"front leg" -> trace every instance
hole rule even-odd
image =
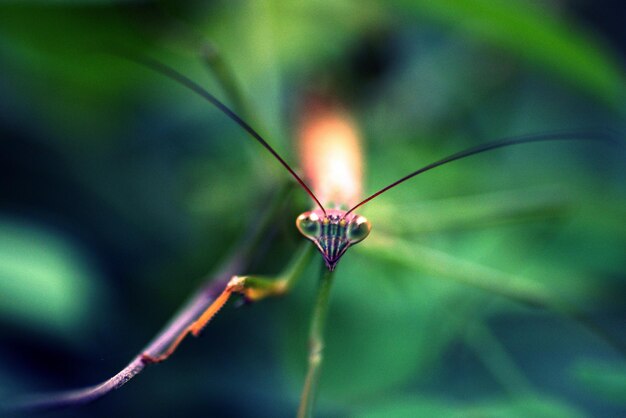
[[[164,361],[173,353],[188,334],[197,337],[204,328],[226,303],[233,293],[239,293],[251,301],[257,301],[272,296],[279,296],[288,292],[301,275],[313,253],[312,246],[306,243],[283,272],[275,278],[252,276],[233,276],[222,292],[204,312],[192,323],[180,333],[160,355],[155,356],[144,352],[141,357],[145,363],[158,363]]]
[[[198,336],[202,330],[225,304],[234,292],[242,292],[245,277],[233,276],[226,286],[223,292],[216,299],[197,319],[181,332],[165,350],[162,354],[155,356],[145,353],[141,355],[144,362],[149,363],[158,363],[164,361],[172,354],[187,335],[191,333],[195,336]]]

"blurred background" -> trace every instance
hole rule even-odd
[[[121,50],[157,58],[192,78],[239,111],[296,168],[294,110],[304,90],[321,85],[349,107],[362,131],[367,169],[364,187],[369,194],[419,167],[458,150],[501,137],[558,130],[611,130],[622,143],[626,110],[624,4],[619,1],[560,0],[495,2],[487,0],[299,1],[240,1],[24,0],[0,4],[0,398],[93,385],[115,374],[148,342],[245,235],[290,176],[228,118],[176,83],[106,51]],[[428,173],[378,198],[361,210],[374,224],[370,238],[347,254],[338,267],[331,303],[317,417],[475,416],[480,417],[613,417],[626,415],[626,361],[618,346],[626,344],[626,155],[624,146],[589,141],[512,147],[451,164]],[[146,370],[121,389],[93,404],[45,416],[189,416],[286,417],[295,415],[305,372],[308,330],[320,261],[318,256],[292,294],[253,305],[225,308],[198,339],[187,340],[169,361]],[[246,273],[277,274],[303,242],[293,226],[296,215],[310,206],[305,194],[295,190]]]

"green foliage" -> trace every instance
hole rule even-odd
[[[0,316],[3,320],[16,326],[31,328],[43,334],[68,337],[87,326],[87,320],[93,312],[95,293],[99,286],[98,276],[86,262],[86,258],[76,247],[60,236],[53,233],[22,222],[17,222],[4,219],[0,224],[0,298]],[[105,295],[100,292],[100,299]]]
[[[388,418],[416,416],[435,416],[445,418],[478,417],[490,418],[495,417],[517,417],[521,418],[531,416],[539,418],[584,417],[582,413],[558,401],[546,398],[525,396],[511,399],[496,399],[481,404],[462,406],[456,405],[452,402],[446,402],[441,400],[421,399],[399,399],[388,405],[375,407],[357,416],[361,418],[374,418],[383,417]]]
[[[573,371],[576,377],[593,392],[614,403],[624,405],[626,404],[626,367],[620,362],[613,363],[596,361],[583,361],[578,364],[576,364]]]
[[[624,102],[626,91],[626,80],[622,69],[610,50],[593,36],[580,28],[574,28],[564,20],[559,20],[558,16],[547,13],[546,9],[532,2],[516,0],[503,2],[484,0],[405,1],[401,0],[395,2],[416,14],[437,20],[480,42],[484,42],[505,50],[522,61],[540,66],[578,87],[619,108]]]
[[[168,319],[246,231],[246,223],[256,224],[275,188],[289,176],[230,120],[177,84],[104,51],[121,47],[161,60],[190,76],[226,102],[244,107],[252,125],[297,168],[294,144],[299,99],[311,84],[331,86],[362,128],[366,162],[365,191],[373,192],[417,168],[460,149],[507,135],[596,126],[623,130],[624,71],[603,27],[584,22],[572,2],[553,8],[540,2],[475,0],[286,2],[277,0],[229,2],[33,1],[0,5],[1,184],[0,215],[0,322],[9,325],[0,352],[13,359],[26,347],[39,347],[0,371],[1,383],[22,375],[33,391],[93,383],[116,372]],[[565,417],[619,415],[623,407],[623,360],[593,326],[614,334],[623,333],[624,297],[626,191],[623,178],[624,152],[617,146],[565,143],[504,149],[432,170],[363,207],[373,227],[370,237],[348,252],[339,265],[332,290],[318,416]],[[225,307],[198,340],[187,340],[169,361],[139,376],[136,382],[76,414],[103,418],[123,410],[131,416],[293,416],[305,371],[308,330],[319,265],[317,260],[287,297],[236,309]],[[295,203],[274,225],[249,274],[272,275],[282,270],[299,245],[294,216],[309,205],[300,191]],[[213,48],[233,75],[234,90],[224,87],[200,59],[202,48]],[[73,344],[59,348],[56,335],[72,338]],[[44,368],[51,351],[58,369]]]

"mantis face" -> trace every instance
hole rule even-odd
[[[327,267],[330,271],[334,270],[339,260],[349,247],[363,240],[369,235],[371,228],[371,224],[365,217],[341,210],[332,209],[334,210],[326,210],[326,214],[320,210],[314,210],[303,213],[296,220],[296,226],[303,235],[310,240],[313,241],[322,254]]]

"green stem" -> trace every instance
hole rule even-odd
[[[481,321],[476,320],[471,324],[465,337],[466,342],[472,347],[479,358],[492,374],[511,395],[528,394],[533,392],[532,385],[499,340],[495,337],[489,328]]]
[[[324,330],[329,303],[329,297],[334,275],[332,271],[327,270],[323,266],[315,305],[314,309],[309,337],[309,346],[308,369],[298,411],[298,418],[307,418],[312,416],[313,409],[320,371],[323,358],[324,340]]]
[[[265,210],[263,210],[261,217],[257,219],[250,231],[245,234],[242,239],[241,249],[239,250],[246,259],[250,258],[257,252],[260,245],[267,237],[269,228],[276,224],[277,218],[285,204],[290,201],[291,194],[295,188],[295,182],[288,181],[281,184],[278,188],[278,192],[271,199]]]
[[[205,42],[201,51],[201,55],[204,62],[214,75],[230,101],[231,101],[236,111],[248,120],[251,114],[250,109],[246,101],[234,74],[230,67],[226,62],[215,44],[209,42]]]

